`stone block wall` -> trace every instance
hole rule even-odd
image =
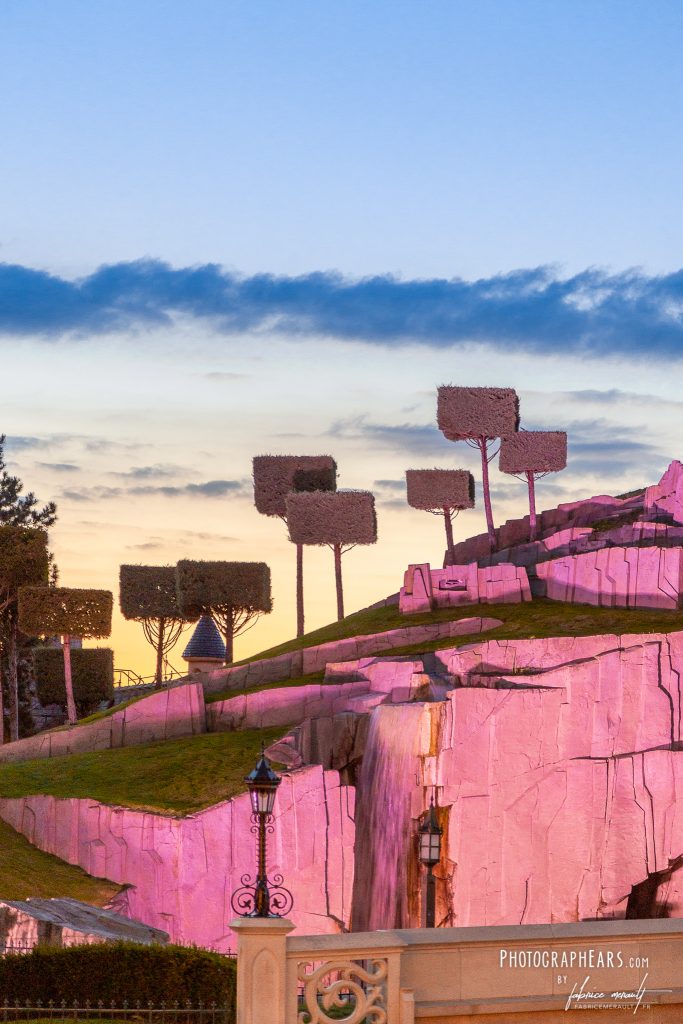
[[[244,874],[253,874],[256,852],[251,829],[249,797],[246,793],[190,816],[181,818],[101,804],[93,800],[32,796],[15,799],[0,799],[0,817],[36,845],[95,876],[131,886],[127,891],[127,914],[168,933],[172,942],[195,944],[225,951],[236,946],[228,924],[236,916],[229,903]],[[349,921],[353,877],[354,791],[340,784],[338,773],[313,766],[283,776],[275,808],[273,836],[269,838],[269,872],[281,872],[295,900],[290,916],[299,931],[306,933],[333,933],[344,929]]]
[[[206,731],[206,721],[203,689],[197,682],[165,689],[93,722],[40,734],[0,746],[0,763],[61,756],[68,754],[89,752],[199,734]]]
[[[402,614],[417,614],[455,606],[479,603],[518,603],[532,600],[526,568],[509,564],[503,564],[485,568],[478,568],[477,563],[473,562],[464,566],[449,566],[443,569],[433,569],[427,564],[409,566],[404,577],[404,585],[400,590],[399,607]]]
[[[683,548],[637,547],[615,547],[559,558],[536,565],[537,578],[544,583],[545,596],[554,600],[612,607],[627,607],[677,609],[681,607],[683,560]]]

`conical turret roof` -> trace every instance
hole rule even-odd
[[[225,660],[225,645],[215,623],[209,614],[203,614],[199,620],[192,636],[182,655],[183,659],[197,658],[216,659]]]

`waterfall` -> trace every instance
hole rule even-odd
[[[373,710],[356,793],[356,821],[355,868],[352,913],[352,930],[360,931],[410,926],[408,911],[408,864],[415,859],[411,806],[413,795],[422,797],[420,753],[428,753],[428,749],[422,750],[420,740],[426,707],[422,702],[396,705],[381,705]]]

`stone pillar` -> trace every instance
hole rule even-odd
[[[286,1009],[288,1002],[286,987],[287,966],[286,953],[286,936],[296,927],[290,920],[277,918],[240,918],[230,923],[230,929],[238,935],[237,979],[237,1001],[236,1024],[287,1024]]]

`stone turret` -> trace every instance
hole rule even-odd
[[[182,654],[183,659],[187,661],[189,673],[214,671],[225,663],[225,645],[217,628],[211,616],[204,613],[200,618],[190,640]]]

